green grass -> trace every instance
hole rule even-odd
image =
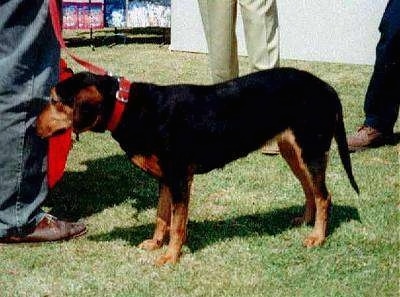
[[[157,200],[157,182],[130,164],[117,144],[108,134],[85,133],[75,145],[69,157],[67,172],[63,179],[52,192],[46,203],[46,209],[63,218],[84,220],[88,227],[88,234],[81,239],[51,244],[8,246],[0,246],[0,296],[347,296],[399,296],[399,146],[387,146],[352,155],[354,171],[362,193],[358,197],[352,189],[341,165],[334,144],[327,175],[328,186],[333,195],[334,204],[327,242],[321,248],[307,249],[302,246],[302,240],[311,230],[310,226],[292,227],[289,220],[301,213],[304,198],[298,183],[281,157],[266,157],[257,152],[228,165],[223,169],[195,177],[190,208],[189,237],[179,265],[156,268],[152,263],[164,250],[146,253],[135,246],[152,234]],[[88,47],[72,48],[73,52],[133,80],[164,84],[177,83],[209,83],[206,55],[170,52],[167,47],[156,44],[127,44],[110,47],[100,47],[93,51]],[[363,98],[372,68],[367,66],[291,61],[283,61],[283,65],[306,69],[332,84],[338,91],[343,103],[347,130],[352,133],[363,120]],[[241,58],[240,64],[245,71],[247,59]],[[69,60],[75,70],[81,69]]]

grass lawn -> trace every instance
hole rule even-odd
[[[189,236],[179,265],[156,268],[152,262],[165,250],[146,252],[136,248],[139,243],[152,235],[157,199],[157,182],[130,164],[117,144],[108,134],[85,133],[70,154],[65,176],[52,192],[45,205],[47,209],[57,216],[71,220],[83,219],[88,227],[88,234],[80,239],[53,244],[0,246],[0,296],[240,296],[399,296],[399,151],[399,146],[394,145],[370,150],[352,155],[354,172],[362,193],[358,197],[351,187],[339,160],[335,143],[331,152],[327,181],[334,203],[327,242],[321,248],[307,249],[302,246],[302,240],[312,229],[308,226],[293,228],[290,223],[292,218],[301,213],[304,200],[300,186],[281,157],[265,157],[257,151],[220,169],[195,177],[190,209]],[[210,83],[206,55],[168,51],[168,46],[145,42],[99,47],[93,52],[90,47],[75,47],[73,52],[132,80],[163,84],[180,83]],[[339,93],[343,104],[347,131],[352,132],[363,122],[363,97],[373,68],[368,66],[292,61],[282,61],[283,66],[291,66],[310,71],[333,85]],[[247,69],[246,57],[240,60],[241,69]],[[74,70],[82,69],[68,59]]]

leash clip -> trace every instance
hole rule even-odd
[[[119,89],[116,93],[116,100],[117,100],[123,103],[127,103],[129,100],[130,85],[130,81],[127,80],[123,77],[118,77]]]
[[[118,90],[116,93],[116,100],[117,100],[123,103],[128,103],[128,99],[121,95],[121,90]],[[127,92],[123,90],[122,90],[122,92]]]

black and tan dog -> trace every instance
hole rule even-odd
[[[275,137],[278,141],[281,154],[301,183],[306,197],[305,211],[302,217],[295,219],[297,223],[315,223],[313,230],[303,243],[308,247],[321,245],[325,241],[331,197],[325,185],[325,174],[332,138],[336,140],[342,163],[354,189],[358,192],[358,188],[353,176],[347,145],[340,101],[332,87],[309,73],[289,68],[281,68],[251,74],[228,82],[209,86],[189,85],[178,85],[162,86],[146,83],[136,83],[128,84],[129,95],[121,99],[120,93],[125,91],[116,77],[79,73],[57,85],[52,91],[52,101],[37,118],[37,132],[42,137],[48,137],[61,130],[71,127],[78,133],[88,130],[103,132],[111,125],[112,135],[133,162],[160,180],[156,227],[153,237],[141,243],[140,247],[149,250],[160,248],[169,236],[169,244],[166,253],[157,260],[157,264],[173,263],[177,261],[186,238],[190,189],[194,174],[207,172],[215,168],[220,168],[229,162],[246,155],[259,148],[269,139]],[[123,110],[117,111],[117,105],[124,105]]]

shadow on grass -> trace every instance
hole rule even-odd
[[[71,220],[76,220],[93,214],[101,211],[106,208],[128,202],[135,208],[140,211],[157,206],[158,182],[153,178],[131,164],[126,156],[122,155],[116,155],[110,157],[83,162],[87,166],[87,170],[83,172],[66,172],[63,178],[51,192],[45,203],[45,206],[51,207],[51,213],[58,217]]]
[[[90,35],[89,30],[82,31],[72,36],[66,38],[67,47],[73,47],[92,46],[96,47],[107,46],[113,46],[119,44],[129,44],[133,43],[138,44],[159,44],[161,45],[170,43],[170,28],[151,27],[151,28],[117,29],[113,31],[107,30],[93,30],[92,38]]]
[[[246,215],[219,221],[215,221],[189,222],[189,233],[187,245],[191,251],[196,251],[201,249],[216,242],[236,237],[247,237],[258,236],[266,234],[273,236],[281,233],[293,227],[291,223],[292,219],[302,213],[302,207],[297,206],[279,209],[263,214]],[[131,246],[136,246],[144,240],[151,237],[154,226],[150,224],[129,228],[116,228],[110,232],[97,235],[88,236],[88,240],[99,241],[126,240]],[[335,205],[330,221],[329,234],[333,233],[341,224],[353,220],[360,220],[358,210],[354,207]]]
[[[124,155],[116,155],[110,157],[86,161],[87,170],[83,172],[66,172],[64,178],[52,191],[45,205],[51,207],[51,213],[57,217],[75,220],[100,212],[104,209],[123,203],[129,203],[140,212],[149,208],[157,207],[158,182],[152,177],[133,166]],[[286,208],[278,209],[266,213],[247,215],[216,221],[209,220],[197,222],[189,221],[189,236],[187,246],[193,251],[201,249],[215,242],[231,238],[257,236],[267,234],[273,236],[292,228],[291,222],[293,218],[300,215],[303,210],[301,206],[294,206]],[[148,224],[129,228],[115,228],[112,232],[96,235],[88,236],[89,240],[100,241],[124,240],[134,247],[144,240],[152,236],[154,225]],[[353,220],[360,220],[358,210],[353,207],[338,205],[334,205],[330,221],[329,233],[333,233],[341,224]]]
[[[395,146],[399,144],[400,142],[400,132],[395,132],[389,141],[389,145]]]

